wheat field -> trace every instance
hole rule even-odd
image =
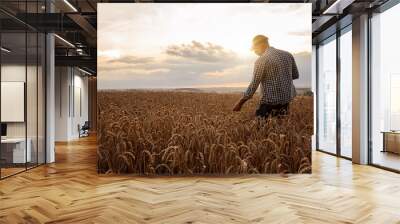
[[[241,112],[233,112],[232,107],[242,95],[234,93],[214,93],[159,91],[98,91],[98,169],[99,173],[132,173],[142,175],[205,175],[214,174],[218,175],[276,173],[311,173],[311,137],[313,130],[313,98],[309,96],[297,96],[290,105],[289,114],[279,118],[259,119],[254,116],[258,101],[257,95],[244,106]]]

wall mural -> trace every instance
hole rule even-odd
[[[105,3],[98,5],[98,169],[100,173],[131,173],[143,175],[188,175],[211,174],[221,175],[275,173],[311,173],[311,137],[313,133],[313,98],[311,90],[311,4],[188,4],[184,3],[168,4],[119,4]]]

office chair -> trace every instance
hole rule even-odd
[[[82,137],[87,137],[89,134],[90,126],[89,121],[85,121],[84,125],[83,126],[79,128],[79,124],[78,126],[79,130],[79,138]]]

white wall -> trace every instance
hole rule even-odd
[[[69,126],[68,122],[69,118],[69,100],[70,100],[68,95],[69,91],[69,86],[71,82],[70,80],[69,69],[68,67],[56,67],[55,70],[55,114],[54,112],[55,118],[55,141],[68,141]]]
[[[83,125],[88,119],[88,78],[81,72],[78,69],[70,67],[56,67],[56,80],[55,87],[56,85],[55,98],[55,141],[67,141],[79,138],[78,125]],[[81,112],[79,107],[81,104]]]
[[[74,138],[79,138],[78,125],[82,126],[88,119],[88,78],[81,75],[80,71],[77,75],[77,71],[75,68],[74,73],[74,79],[72,84],[73,88],[70,89],[74,91],[72,94],[71,99],[71,113],[70,128],[71,126],[70,135]]]

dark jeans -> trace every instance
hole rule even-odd
[[[289,103],[285,104],[272,105],[266,104],[260,104],[259,108],[256,111],[256,116],[265,118],[269,116],[273,116],[272,117],[276,116],[287,115]]]

